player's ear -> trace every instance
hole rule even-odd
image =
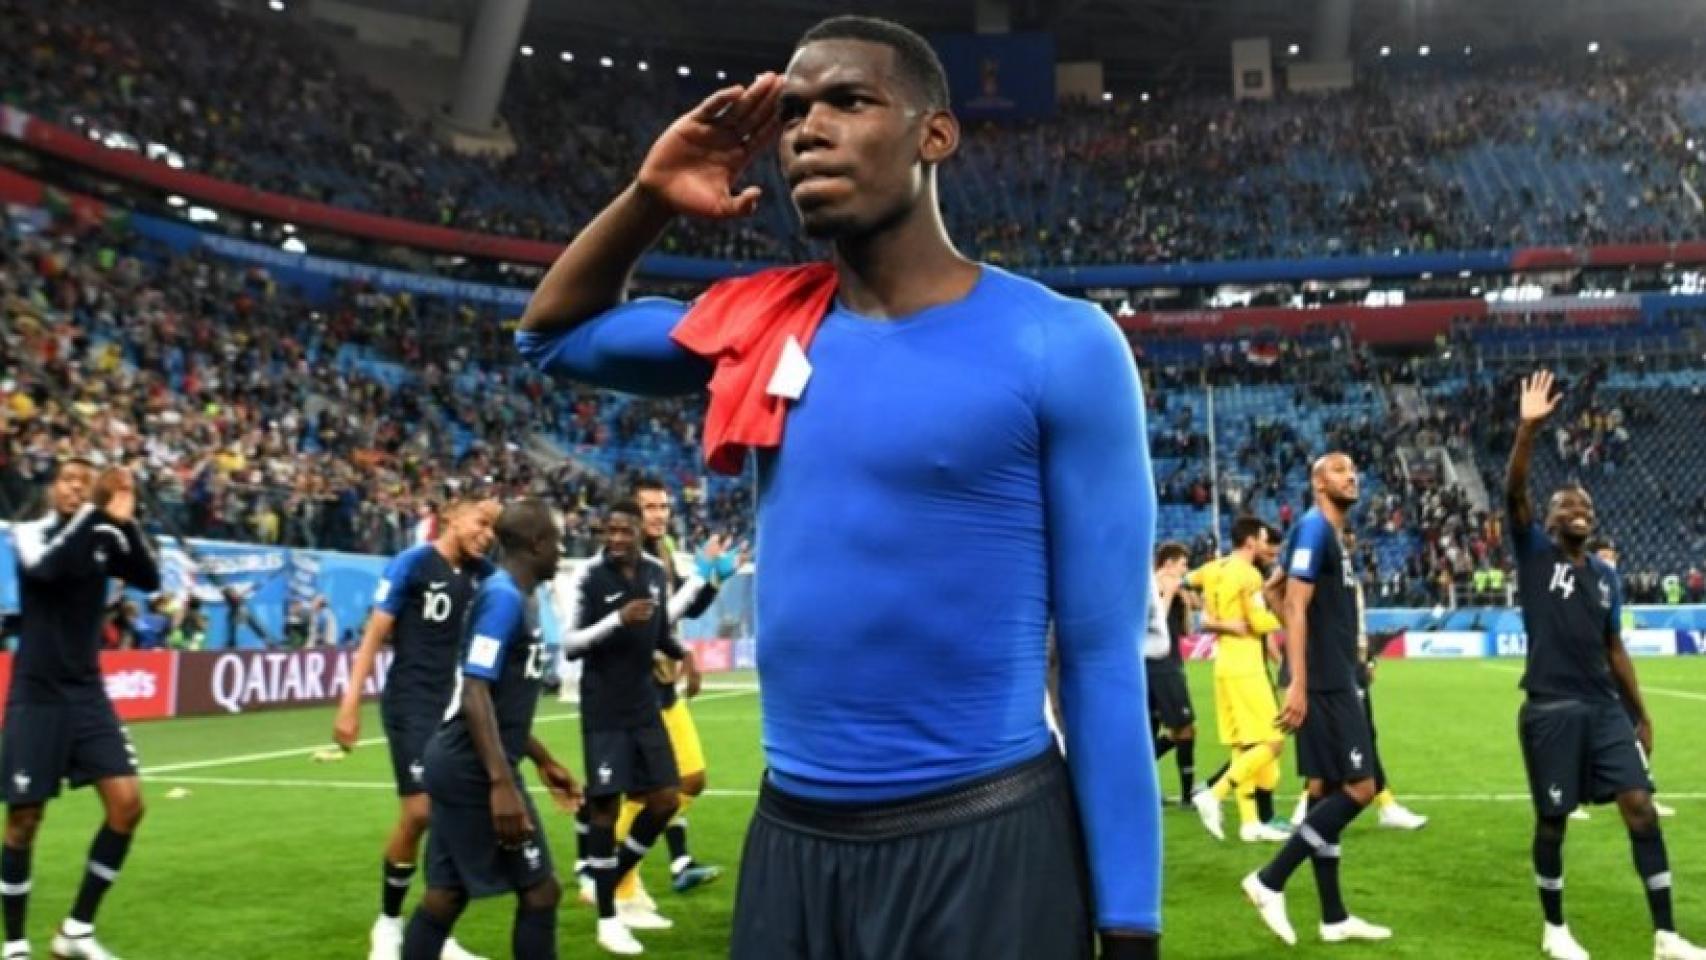
[[[957,152],[961,135],[960,125],[952,113],[943,109],[935,109],[926,113],[921,124],[920,160],[929,164],[939,164]]]

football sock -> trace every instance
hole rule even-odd
[[[116,879],[127,855],[132,839],[130,834],[120,833],[103,824],[92,843],[83,879],[70,915],[73,920],[92,925],[102,898]]]
[[[403,904],[416,869],[414,864],[400,864],[386,860],[383,866],[382,915],[392,918],[400,918]]]
[[[1666,849],[1660,829],[1656,825],[1644,830],[1631,830],[1630,835],[1636,868],[1644,882],[1650,912],[1655,931],[1675,931],[1675,926],[1672,911],[1671,880]]]

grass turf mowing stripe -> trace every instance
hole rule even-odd
[[[1706,702],[1706,694],[1698,692],[1678,690],[1641,683],[1640,690],[1643,695],[1650,693],[1677,698]],[[1505,673],[1520,675],[1525,671],[1521,668],[1494,664],[1483,664],[1484,669]]]
[[[155,778],[165,774],[269,760],[311,755],[328,747],[325,743],[280,750],[161,765],[140,770],[141,776]],[[692,702],[705,702],[739,696],[756,691],[752,689],[734,689],[704,694],[696,698]],[[579,718],[578,710],[536,717],[535,724],[540,724]],[[357,746],[369,746],[386,742],[386,737],[373,737],[357,741]]]

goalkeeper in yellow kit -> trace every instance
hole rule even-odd
[[[1280,629],[1281,623],[1263,601],[1260,562],[1271,562],[1277,546],[1266,523],[1253,516],[1239,517],[1232,526],[1232,552],[1191,572],[1185,582],[1203,594],[1203,628],[1219,634],[1214,667],[1214,692],[1219,740],[1232,754],[1227,772],[1191,799],[1206,829],[1217,839],[1224,839],[1221,803],[1229,794],[1236,796],[1240,817],[1240,838],[1246,842],[1283,842],[1290,834],[1269,823],[1258,810],[1257,791],[1265,791],[1269,797],[1279,781],[1285,734],[1275,725],[1279,710],[1267,670],[1266,635]]]

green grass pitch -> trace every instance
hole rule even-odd
[[[340,763],[314,763],[308,754],[329,742],[330,709],[133,724],[150,810],[135,848],[99,919],[102,941],[129,960],[362,958],[378,902],[381,844],[396,810],[384,747],[371,743]],[[1530,819],[1514,731],[1519,695],[1515,661],[1423,662],[1384,663],[1375,690],[1382,750],[1401,800],[1434,819],[1419,834],[1379,830],[1366,815],[1344,838],[1343,882],[1351,910],[1396,930],[1390,944],[1323,947],[1313,932],[1318,917],[1312,879],[1304,868],[1291,887],[1291,916],[1301,935],[1297,954],[1469,959],[1538,957],[1540,922],[1528,854]],[[1679,815],[1664,822],[1675,877],[1677,917],[1684,934],[1706,940],[1706,749],[1706,659],[1639,661],[1657,731],[1655,776]],[[1272,848],[1210,840],[1189,810],[1166,811],[1165,954],[1185,958],[1270,958],[1280,948],[1242,899],[1236,885]],[[1595,808],[1592,821],[1571,823],[1566,852],[1566,909],[1578,938],[1596,957],[1619,958],[1651,955],[1646,910],[1623,828],[1612,808]],[[702,861],[734,868],[760,771],[758,698],[747,675],[717,678],[744,688],[710,690],[693,705],[710,760],[711,792],[691,813],[693,849]],[[98,816],[96,799],[78,790],[50,806],[36,850],[30,930],[39,955],[70,902]],[[718,883],[683,897],[668,890],[663,856],[654,855],[645,866],[646,881],[675,930],[640,935],[651,958],[709,958],[724,954],[735,885],[734,869]],[[490,899],[473,905],[456,931],[464,944],[491,957],[507,956],[511,901]],[[578,729],[570,707],[550,701],[541,708],[538,735],[578,770]],[[594,957],[592,912],[566,902],[559,931],[563,957]],[[545,806],[542,810],[560,870],[573,862],[573,822]],[[1200,714],[1212,717],[1207,664],[1192,664],[1191,681]],[[1207,727],[1197,764],[1206,774],[1223,759]],[[1159,771],[1167,795],[1178,792],[1171,756]],[[370,707],[362,735],[381,735]],[[1287,786],[1280,809],[1290,811],[1293,789]]]

